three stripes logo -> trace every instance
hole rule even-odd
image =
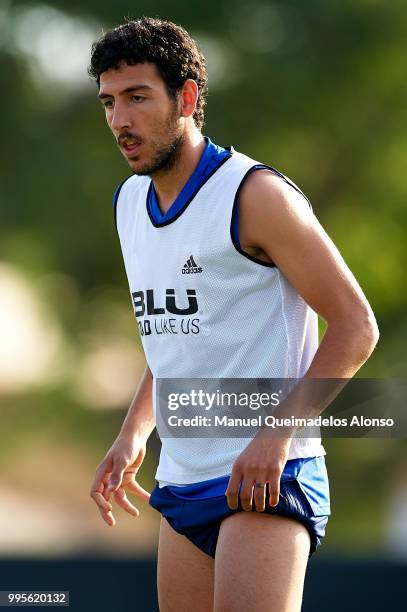
[[[187,260],[182,269],[182,274],[202,273],[202,267],[198,267],[193,257],[193,255],[190,255],[190,256]]]

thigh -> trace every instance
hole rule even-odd
[[[306,528],[300,523],[290,518],[256,512],[247,512],[241,511],[230,516],[223,520],[220,528],[215,557],[215,579],[214,612],[280,612],[300,612],[301,606],[305,573],[310,549],[310,537]]]
[[[162,516],[160,528],[158,555],[157,582],[160,612],[209,612],[213,612],[214,568],[214,559],[202,551],[184,536],[177,533]]]

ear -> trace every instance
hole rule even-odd
[[[199,94],[197,83],[191,79],[187,79],[182,88],[180,97],[181,103],[181,116],[186,117],[192,116],[196,108],[197,103]]]

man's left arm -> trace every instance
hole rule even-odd
[[[361,288],[336,247],[315,216],[304,197],[280,178],[267,171],[257,171],[248,177],[241,191],[239,210],[239,235],[244,236],[245,244],[261,249],[275,264],[290,283],[314,311],[326,321],[327,329],[303,379],[350,379],[371,355],[379,337],[378,327],[372,310]],[[249,510],[253,482],[269,482],[270,505],[278,504],[280,477],[287,459],[293,429],[286,437],[274,438],[272,444],[269,436],[257,435],[235,462],[227,493],[229,506],[236,508],[239,483],[243,480],[240,496],[244,508]],[[262,509],[262,489],[255,489],[256,509]],[[301,407],[297,400],[297,407],[301,414]]]

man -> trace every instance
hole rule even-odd
[[[351,272],[315,217],[305,195],[284,175],[237,152],[215,145],[201,134],[206,88],[205,59],[187,32],[171,22],[145,18],[122,25],[105,35],[93,46],[90,73],[97,81],[109,128],[134,174],[120,185],[114,196],[115,217],[132,299],[148,366],[118,436],[99,467],[90,492],[108,526],[115,525],[111,500],[137,517],[140,511],[126,498],[126,488],[162,512],[158,559],[158,594],[161,611],[300,611],[307,560],[320,544],[330,511],[324,449],[319,438],[298,438],[294,428],[273,439],[261,432],[253,438],[163,438],[156,486],[151,496],[137,483],[136,476],[146,453],[146,441],[156,425],[156,380],[165,378],[350,379],[372,353],[379,336],[373,312]],[[327,322],[327,331],[318,347],[317,313]]]

